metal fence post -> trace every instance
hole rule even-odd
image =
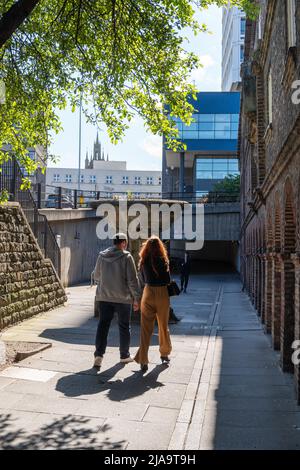
[[[62,187],[59,187],[58,190],[58,209],[62,209]]]
[[[46,217],[44,217],[44,255],[46,259],[48,256],[48,252],[47,248],[48,244],[48,222]]]
[[[10,197],[12,201],[16,201],[16,195],[17,171],[17,164],[14,156],[13,158],[12,173],[11,188],[10,193]]]
[[[74,191],[74,208],[77,209],[78,207],[78,191],[76,188]]]
[[[38,239],[38,211],[37,207],[34,207],[33,210],[33,230],[35,238]]]
[[[37,186],[37,205],[38,209],[41,209],[42,207],[42,190],[41,183],[38,183]]]

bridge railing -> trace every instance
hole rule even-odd
[[[91,202],[97,200],[140,200],[140,201],[153,199],[164,200],[178,200],[193,203],[213,204],[214,203],[234,203],[240,201],[240,192],[206,192],[198,193],[186,192],[182,193],[178,192],[135,192],[91,191],[72,189],[61,186],[46,185],[46,190],[42,192],[39,184],[35,190],[35,200],[39,208],[56,209],[77,209],[90,207]]]
[[[39,208],[34,196],[30,190],[21,190],[23,175],[21,170],[16,160],[14,158],[5,162],[0,165],[0,194],[6,192],[8,196],[9,201],[18,202],[22,209],[34,235],[44,256],[52,261],[54,267],[59,277],[61,276],[61,254],[59,245],[45,215],[39,214]],[[41,188],[39,187],[39,194]]]

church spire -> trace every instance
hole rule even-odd
[[[99,137],[98,132],[97,130],[96,142],[94,144],[94,148],[93,159],[97,161],[101,160],[101,144],[99,140]]]

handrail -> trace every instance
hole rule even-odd
[[[212,204],[213,203],[234,203],[240,201],[240,191],[233,191],[213,192],[213,191],[197,193],[193,192],[153,192],[149,191],[145,192],[137,192],[125,191],[121,192],[111,191],[95,191],[72,189],[61,186],[46,185],[45,191],[46,195],[44,201],[39,196],[42,192],[37,189],[37,203],[39,208],[65,209],[66,208],[78,209],[86,207],[90,207],[90,202],[103,199],[128,200],[146,200],[144,199],[179,200],[194,203]]]

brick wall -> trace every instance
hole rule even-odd
[[[300,107],[292,103],[292,81],[300,79],[300,0],[296,0],[297,46],[292,50],[287,48],[287,26],[285,2],[274,0],[260,0],[261,10],[261,38],[258,37],[258,29],[256,23],[248,21],[246,37],[245,61],[256,79],[256,115],[249,116],[242,100],[241,111],[241,137],[240,148],[242,195],[241,245],[245,268],[242,272],[244,285],[264,324],[266,332],[272,334],[273,347],[281,352],[281,364],[284,370],[294,373],[298,399],[300,404],[300,379],[299,366],[295,366],[291,361],[293,351],[292,346],[294,340],[299,340],[300,330],[300,265],[299,261],[300,245]],[[273,112],[272,127],[268,124],[268,76],[272,69],[272,97]],[[249,171],[252,171],[252,186],[249,182]],[[251,127],[258,131],[249,133]],[[246,144],[251,141],[252,147]]]
[[[22,211],[18,205],[9,203],[0,207],[0,330],[12,324],[61,305],[66,301],[65,293],[50,260],[44,258],[26,220]]]

